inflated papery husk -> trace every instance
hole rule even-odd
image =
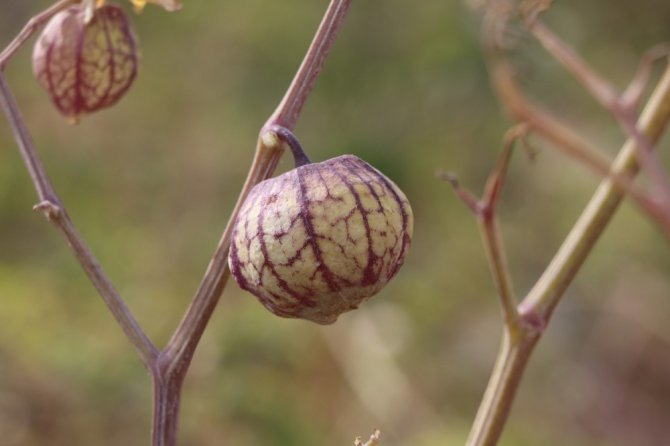
[[[72,6],[54,16],[45,27],[35,45],[33,55],[33,71],[39,82],[46,91],[57,108],[63,115],[75,121],[82,116],[112,105],[122,97],[132,84],[137,74],[138,59],[136,39],[130,25],[129,19],[120,7],[111,4],[97,8],[89,22],[85,24],[85,14],[84,7],[80,5]]]
[[[411,241],[413,226],[413,214],[406,196],[391,180],[362,160],[352,155],[345,155],[320,163],[306,164],[255,186],[241,208],[233,233],[229,261],[231,272],[240,286],[254,294],[267,309],[280,316],[306,319],[322,324],[332,324],[340,314],[358,307],[362,302],[382,289],[402,265]]]

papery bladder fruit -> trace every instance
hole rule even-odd
[[[39,82],[49,95],[53,103],[62,114],[75,122],[82,116],[112,105],[118,101],[131,86],[137,74],[138,58],[137,43],[128,18],[120,7],[110,4],[95,9],[91,18],[87,22],[85,8],[81,5],[74,5],[58,13],[49,21],[35,44],[33,55],[33,71]]]
[[[279,316],[306,319],[322,324],[332,324],[342,313],[356,308],[365,300],[380,291],[395,274],[403,263],[412,238],[413,214],[406,196],[390,179],[361,159],[352,155],[345,155],[319,163],[307,163],[279,176],[262,182],[255,186],[243,204],[233,230],[229,261],[232,274],[241,287],[255,295],[267,309]]]

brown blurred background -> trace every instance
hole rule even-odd
[[[352,152],[379,168],[400,185],[412,202],[416,219],[415,238],[405,266],[390,285],[362,309],[327,327],[274,317],[232,283],[227,288],[198,350],[186,384],[181,419],[183,445],[345,445],[379,427],[386,445],[463,445],[492,366],[501,330],[498,306],[473,217],[434,175],[436,167],[456,171],[463,183],[479,191],[499,151],[501,136],[509,124],[490,89],[479,46],[477,16],[462,2],[439,0],[358,0],[295,131],[314,161]],[[154,6],[133,17],[142,52],[141,72],[135,86],[118,105],[70,127],[57,113],[31,75],[30,47],[24,48],[6,71],[50,174],[73,219],[152,338],[163,346],[186,308],[226,222],[250,162],[257,132],[284,93],[328,1],[324,0],[186,1],[182,12],[169,14]],[[36,197],[4,120],[0,125],[0,446],[148,445],[152,386],[139,360],[54,229],[30,209]],[[528,369],[503,440],[503,445],[670,445],[670,246],[638,211],[626,203],[564,298]],[[535,140],[540,152],[535,163],[515,157],[501,207],[501,221],[517,289],[522,296],[539,276],[598,182],[591,173]],[[545,20],[617,86],[625,86],[645,48],[670,39],[670,2],[617,0],[589,2],[558,1]],[[530,37],[519,38],[515,59],[526,88],[613,155],[624,137],[611,119]],[[48,1],[8,0],[0,8],[0,40],[7,44],[29,17],[49,5]],[[670,150],[667,137],[659,146],[667,167]]]

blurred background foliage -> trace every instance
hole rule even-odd
[[[390,285],[362,309],[327,327],[274,317],[232,283],[226,289],[198,351],[185,386],[180,432],[183,445],[345,445],[379,427],[386,445],[462,445],[492,367],[500,331],[498,306],[473,217],[434,175],[436,168],[453,169],[464,183],[479,191],[499,151],[501,136],[509,124],[490,89],[479,46],[477,16],[461,1],[358,0],[295,131],[314,161],[350,152],[362,157],[394,179],[412,200],[416,218],[415,238],[405,266]],[[49,172],[72,216],[150,336],[163,346],[188,304],[232,208],[251,158],[258,130],[284,93],[328,1],[186,1],[182,12],[170,14],[152,6],[133,18],[142,49],[141,71],[135,86],[118,105],[71,126],[61,119],[31,75],[30,48],[23,49],[6,71]],[[151,397],[150,381],[130,346],[55,230],[31,209],[36,197],[4,120],[0,127],[0,445],[148,445]],[[669,445],[670,389],[670,258],[667,241],[631,206],[626,203],[566,295],[527,372],[502,445]],[[520,153],[514,160],[501,207],[501,223],[518,292],[524,294],[540,274],[598,182],[591,173],[535,140],[540,153],[533,164]],[[645,48],[670,39],[670,2],[590,1],[558,1],[545,20],[619,87],[625,85]],[[514,57],[526,88],[613,155],[624,137],[610,118],[530,38],[520,33]],[[0,39],[7,44],[29,18],[50,3],[45,0],[3,1],[0,17]],[[659,145],[667,167],[670,153],[667,138]],[[279,170],[291,167],[286,157]]]

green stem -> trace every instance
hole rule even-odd
[[[515,293],[513,287],[510,273],[508,268],[498,221],[493,215],[489,218],[484,217],[479,220],[480,233],[483,239],[490,269],[496,286],[497,292],[501,300],[502,309],[505,320],[505,324],[514,336],[519,327],[519,316],[517,308]]]
[[[503,333],[498,356],[487,388],[481,403],[480,409],[474,422],[466,444],[470,446],[491,446],[495,445],[502,432],[526,365],[533,349],[540,337],[540,333],[536,331],[534,336],[514,336],[507,327]]]

